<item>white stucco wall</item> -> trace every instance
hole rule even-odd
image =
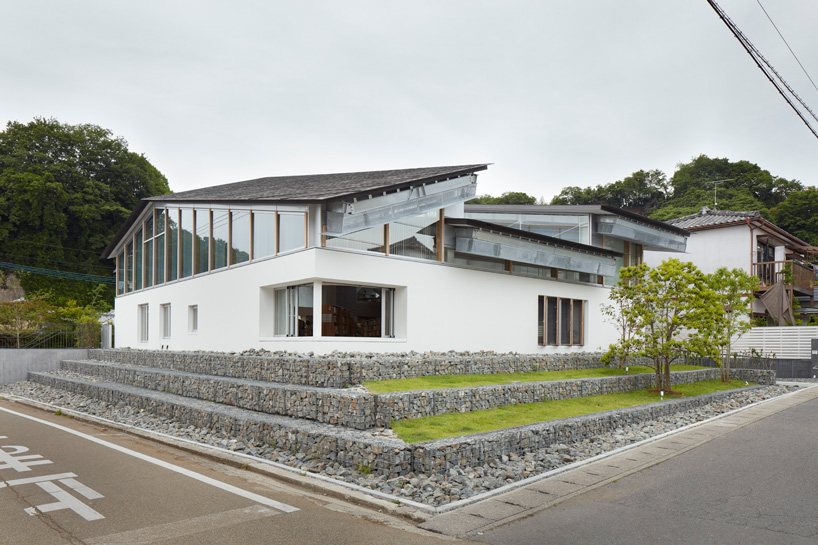
[[[615,328],[603,322],[599,306],[607,301],[608,288],[464,269],[443,264],[337,250],[313,248],[120,296],[116,301],[116,346],[149,349],[238,351],[250,348],[304,352],[328,353],[334,350],[382,352],[468,350],[516,351],[522,353],[588,351],[602,349],[615,340]],[[272,337],[260,328],[260,323],[271,324],[272,304],[261,303],[264,286],[280,286],[307,283],[316,280],[396,288],[396,339],[360,338],[345,340],[320,336],[320,321],[315,322],[315,336],[298,338]],[[537,302],[540,295],[586,299],[585,347],[540,347],[537,343]],[[137,336],[138,307],[142,304],[149,304],[149,341],[141,344]],[[160,305],[171,303],[172,333],[169,339],[161,338]],[[198,333],[188,333],[188,305],[198,305]],[[320,305],[320,290],[315,290],[316,306]]]
[[[711,273],[721,267],[740,268],[752,274],[752,263],[754,259],[755,247],[755,241],[751,242],[751,231],[746,225],[740,225],[706,230],[692,231],[687,243],[687,250],[684,254],[644,250],[644,262],[652,267],[658,265],[663,261],[669,258],[673,258],[694,263],[703,273]]]

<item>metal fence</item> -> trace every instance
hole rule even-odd
[[[35,328],[18,331],[0,331],[0,348],[52,349],[59,348],[97,348],[101,347],[102,329],[102,324],[85,324],[61,323],[59,324],[39,324]]]

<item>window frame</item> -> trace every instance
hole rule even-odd
[[[538,300],[538,346],[585,346],[585,330],[587,326],[586,314],[587,300],[539,295]]]

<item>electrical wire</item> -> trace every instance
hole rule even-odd
[[[112,285],[115,284],[115,278],[108,276],[93,275],[48,269],[38,267],[34,267],[5,262],[0,262],[0,269],[6,269],[59,278]]]
[[[801,105],[810,113],[812,117],[818,121],[818,117],[803,101],[772,66],[744,35],[714,0],[707,0],[712,7],[751,57],[759,68],[776,88],[782,96],[801,119],[817,139],[818,137],[818,132],[810,123],[799,109],[795,105],[776,80],[776,77]]]
[[[789,44],[780,31],[777,26],[773,21],[767,11],[761,3],[760,0],[757,0],[757,2],[778,34],[789,50],[801,68],[804,73],[812,84],[814,88],[818,91],[818,88],[805,68],[792,49]]]

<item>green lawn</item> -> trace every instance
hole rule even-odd
[[[645,389],[630,392],[615,394],[584,397],[566,400],[515,405],[473,412],[447,414],[393,422],[392,428],[402,440],[412,443],[524,425],[539,422],[605,411],[655,402],[660,400],[659,393],[649,393]],[[745,386],[744,381],[733,381],[724,384],[718,379],[674,386],[674,391],[682,392],[683,396],[690,397],[712,392],[739,388]]]
[[[625,370],[617,367],[603,367],[599,368],[576,370],[495,374],[451,375],[438,375],[413,378],[365,382],[364,386],[373,393],[384,393],[416,390],[439,389],[489,385],[508,384],[514,382],[527,382],[548,381],[616,376],[625,374]],[[654,373],[652,367],[642,366],[630,366],[628,374],[649,373]],[[671,371],[683,371],[699,369],[706,369],[706,367],[683,365],[672,365]]]

